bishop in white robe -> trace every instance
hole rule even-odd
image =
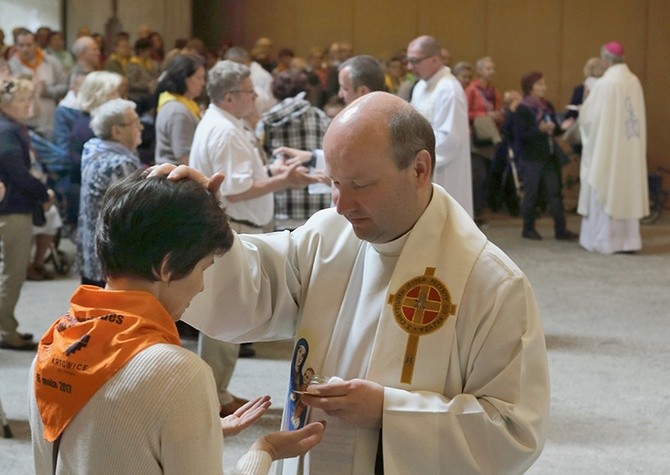
[[[581,160],[578,212],[583,216],[580,233],[580,244],[590,252],[608,253],[639,251],[642,247],[639,220],[649,212],[646,155],[646,122],[644,98],[640,81],[622,61],[623,47],[617,43],[610,43],[603,48],[604,60],[621,58],[618,62],[611,64],[602,77],[597,80],[585,101],[580,112],[579,119],[583,148]],[[607,47],[611,48],[618,56],[608,51]]]

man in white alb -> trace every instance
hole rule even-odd
[[[358,474],[459,473],[523,473],[540,454],[546,435],[549,406],[549,388],[545,343],[537,306],[530,284],[519,268],[481,233],[460,204],[430,179],[435,160],[435,138],[429,122],[404,100],[384,92],[372,92],[353,102],[334,119],[324,137],[326,172],[331,179],[334,208],[319,211],[297,230],[261,235],[238,235],[230,251],[205,272],[205,291],[193,300],[183,319],[212,337],[248,341],[296,338],[283,424],[291,430],[311,420],[327,420],[323,443],[302,458],[286,460],[280,470],[287,474]],[[185,167],[172,173],[173,179],[188,175],[206,183],[207,179]]]
[[[249,67],[226,59],[217,63],[208,73],[207,90],[211,103],[196,129],[188,164],[208,176],[218,171],[227,177],[221,188],[222,199],[231,223],[231,228],[238,232],[249,233],[262,233],[272,220],[274,212],[273,191],[294,187],[301,188],[317,180],[297,163],[289,167],[281,165],[266,166],[252,132],[245,127],[244,118],[254,111],[256,94],[251,82]],[[199,344],[199,354],[212,367],[219,395],[222,416],[230,415],[247,401],[234,396],[226,390],[233,372],[240,346],[209,339],[201,334]]]
[[[462,205],[471,217],[474,213],[473,206],[472,178],[467,99],[460,83],[443,62],[441,55],[441,48],[435,38],[428,36],[421,36],[409,42],[406,59],[408,67],[419,79],[412,92],[411,103],[432,125],[436,139],[436,163],[433,181],[441,186]]]
[[[580,244],[588,251],[609,254],[620,252],[636,252],[642,248],[639,219],[649,212],[646,155],[646,122],[644,98],[641,83],[624,62],[624,46],[618,42],[610,42],[601,47],[601,56],[608,67],[603,76],[596,81],[580,111],[579,120],[583,147],[581,161],[578,213],[583,216],[580,233]]]

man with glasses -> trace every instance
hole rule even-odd
[[[446,189],[472,217],[473,215],[473,201],[467,100],[461,85],[444,64],[441,54],[441,47],[434,37],[420,36],[409,43],[406,58],[408,69],[413,72],[419,80],[412,93],[411,103],[432,125],[436,139],[436,165],[434,170],[433,181]]]
[[[189,159],[189,165],[208,176],[219,171],[227,177],[220,190],[223,202],[230,220],[231,228],[240,233],[257,234],[271,229],[274,212],[274,201],[273,192],[290,188],[301,188],[318,181],[299,161],[288,166],[278,162],[268,165],[252,132],[246,127],[245,119],[255,111],[256,94],[250,76],[250,69],[245,65],[229,60],[219,61],[209,72],[206,89],[211,102],[196,129]],[[217,387],[222,416],[230,415],[247,401],[230,394],[227,389],[239,352],[239,345],[218,341],[201,334],[199,342],[199,354],[212,367]]]
[[[48,138],[52,135],[55,110],[57,103],[66,93],[68,89],[68,81],[57,59],[43,51],[36,42],[34,34],[25,28],[20,28],[15,31],[14,42],[16,53],[9,59],[9,66],[13,75],[30,77],[35,85],[35,93],[39,103],[38,114],[29,121],[28,125],[35,127],[37,131]]]

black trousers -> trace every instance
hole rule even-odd
[[[566,221],[563,207],[561,169],[559,162],[555,157],[551,157],[547,160],[522,160],[521,174],[524,193],[521,212],[523,217],[523,231],[534,229],[535,221],[541,210],[546,208],[547,212],[553,217],[555,234],[560,236],[566,229]]]

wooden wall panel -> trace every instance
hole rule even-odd
[[[299,30],[302,43],[295,45],[296,54],[307,55],[311,47],[329,47],[333,42],[348,41],[353,45],[355,51],[363,51],[363,47],[354,36],[354,4],[350,1],[304,0],[298,0],[300,16],[301,20],[310,18],[314,21],[301,21],[294,24],[295,29]]]
[[[549,88],[548,96],[560,111],[569,101],[573,87],[581,81],[583,65],[589,57],[599,54],[599,48],[605,42],[616,39],[624,43],[630,69],[641,78],[647,99],[650,170],[663,163],[670,167],[670,135],[664,131],[665,118],[670,106],[670,89],[664,84],[670,75],[670,64],[664,54],[670,41],[670,0],[445,0],[342,0],[335,2],[324,0],[208,0],[215,3],[222,3],[238,12],[235,28],[239,31],[243,46],[250,47],[257,37],[267,35],[274,40],[276,50],[289,45],[300,55],[305,55],[313,45],[326,46],[335,41],[350,40],[357,54],[386,55],[396,50],[403,50],[410,40],[422,34],[433,34],[452,54],[452,64],[461,60],[472,62],[485,55],[492,55],[497,67],[496,85],[502,90],[519,89],[519,77],[526,72],[538,69],[545,74]]]
[[[253,46],[257,38],[268,36],[273,40],[275,54],[281,49],[288,46],[296,48],[297,42],[296,32],[300,29],[300,25],[296,0],[244,0],[238,3],[243,7],[244,16],[243,41],[242,45],[249,49]]]
[[[470,62],[483,55],[486,48],[486,34],[488,19],[487,0],[472,0],[468,1],[456,0],[441,1],[429,0],[419,0],[419,4],[417,27],[414,37],[425,34],[433,36],[451,53],[452,65],[461,60]]]
[[[365,47],[362,51],[377,57],[385,59],[399,52],[404,52],[409,41],[416,36],[418,12],[417,2],[409,2],[405,0],[372,0],[355,2],[354,17],[354,36],[356,43]]]
[[[549,99],[555,103],[560,89],[559,73],[560,69],[559,58],[560,60],[559,48],[561,41],[561,2],[549,0],[508,0],[504,2],[489,1],[489,27],[487,33],[488,54],[495,60],[497,73],[496,84],[501,90],[520,89],[520,78],[523,74],[533,71],[541,71],[545,76],[548,88]],[[542,22],[537,19],[547,19]]]
[[[670,44],[670,3],[666,0],[651,0],[649,4],[649,14],[648,18],[646,60],[647,67],[646,74],[647,79],[643,84],[647,108],[648,152],[650,159],[649,170],[654,171],[659,164],[670,169],[670,135],[667,130],[670,111],[670,89],[667,82],[670,77],[670,61],[668,61],[668,48]],[[664,179],[666,188],[669,184],[666,175]]]
[[[563,33],[562,62],[562,80],[568,85],[576,85],[583,80],[583,66],[588,58],[599,55],[600,47],[608,41],[615,40],[622,42],[626,50],[626,59],[630,69],[645,83],[645,53],[647,37],[647,2],[638,0],[619,0],[605,4],[601,2],[586,2],[579,0],[565,0],[565,17]],[[563,103],[569,101],[572,88],[566,87],[562,95]]]

